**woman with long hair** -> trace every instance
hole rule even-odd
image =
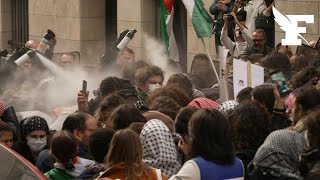
[[[203,180],[222,179],[235,179],[244,180],[244,168],[241,160],[235,157],[235,153],[233,147],[231,135],[231,128],[230,124],[223,115],[219,111],[212,109],[202,109],[194,113],[189,122],[189,139],[191,147],[190,155],[192,159],[186,162],[177,174],[169,179],[175,180],[184,180],[199,179]]]
[[[105,162],[107,166],[107,170],[102,173],[99,177],[99,179],[111,178],[111,179],[134,180],[151,180],[160,179],[164,180],[167,179],[161,172],[160,170],[149,167],[145,165],[142,160],[142,147],[139,136],[138,137],[137,133],[129,129],[124,129],[116,132],[113,137],[111,141],[110,148],[106,157]]]

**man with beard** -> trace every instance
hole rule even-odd
[[[253,54],[263,54],[263,57],[271,52],[272,52],[272,48],[266,46],[266,35],[264,30],[260,29],[256,29],[253,33],[252,37],[253,45],[254,46],[246,48],[245,53],[245,54],[249,56]]]

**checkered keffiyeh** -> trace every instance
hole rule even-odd
[[[1,98],[0,100],[0,114],[3,114],[5,109],[4,102]]]
[[[304,144],[304,140],[302,136],[298,132],[290,130],[278,130],[273,132],[268,136],[263,144],[258,150],[253,160],[253,165],[260,167],[267,167],[273,169],[270,173],[274,176],[286,177],[296,179],[302,179],[298,168],[299,166],[299,157],[303,150]]]
[[[219,107],[219,111],[222,113],[226,113],[230,110],[233,110],[239,103],[233,100],[228,100],[230,101],[226,101],[222,103]]]
[[[181,166],[177,160],[177,153],[176,149],[172,135],[170,131],[162,121],[156,119],[152,119],[145,124],[141,132],[140,137],[142,143],[143,151],[143,162],[147,165],[161,170],[166,176],[170,177],[178,172]]]
[[[190,106],[202,109],[218,109],[219,105],[218,103],[210,99],[206,98],[198,98],[194,99],[194,100],[190,102],[188,106]]]

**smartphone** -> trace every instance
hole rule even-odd
[[[281,97],[284,97],[288,95],[292,92],[292,89],[288,86],[287,81],[285,77],[283,72],[279,70],[277,71],[275,71],[271,73],[270,72],[271,78],[274,82],[277,82],[277,86]]]
[[[82,90],[85,94],[87,91],[87,81],[83,80],[82,86]]]

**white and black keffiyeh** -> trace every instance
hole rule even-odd
[[[290,130],[278,130],[271,133],[266,139],[262,146],[258,150],[253,160],[253,165],[260,167],[266,167],[272,170],[270,173],[275,176],[279,177],[284,177],[298,179],[302,179],[298,168],[299,164],[299,156],[303,151],[304,144],[304,140],[302,136],[298,133],[294,131]]]
[[[166,176],[170,177],[178,172],[181,166],[177,160],[177,153],[176,149],[172,135],[170,131],[165,124],[161,121],[156,119],[152,119],[145,124],[141,132],[140,137],[142,143],[143,151],[143,162],[147,165],[161,170]]]
[[[229,110],[233,110],[239,103],[233,100],[228,100],[230,101],[226,101],[222,103],[219,107],[219,111],[224,114],[225,112],[226,114]]]

